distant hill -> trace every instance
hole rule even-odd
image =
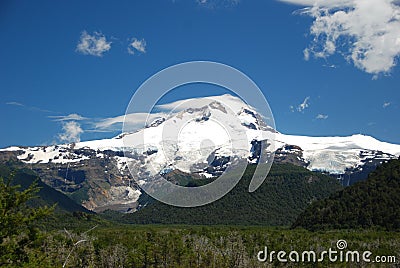
[[[88,210],[82,206],[78,204],[67,196],[60,192],[47,185],[40,180],[36,174],[28,169],[16,169],[8,167],[7,165],[1,164],[0,167],[0,177],[2,177],[4,181],[7,181],[13,173],[13,177],[12,184],[21,186],[21,190],[28,188],[35,180],[40,188],[41,188],[38,194],[38,197],[30,201],[29,205],[34,206],[42,206],[46,205],[51,206],[56,203],[57,205],[54,211],[58,213],[71,212],[78,212],[93,213]]]
[[[127,214],[118,220],[125,223],[152,224],[194,224],[209,225],[216,224],[239,225],[288,225],[292,224],[298,215],[314,200],[324,198],[336,191],[340,190],[342,187],[336,180],[328,176],[318,173],[311,172],[304,168],[289,164],[278,164],[273,166],[266,180],[258,190],[252,193],[248,193],[248,186],[255,169],[254,165],[249,166],[243,177],[235,188],[225,196],[213,203],[204,206],[193,208],[180,208],[167,205],[154,200],[150,198],[148,204],[140,210],[131,214]],[[109,217],[118,217],[118,214],[109,213]]]
[[[325,229],[331,229],[380,227],[389,230],[400,230],[400,160],[392,160],[387,163],[383,164],[370,174],[367,180],[361,181],[340,191],[335,193],[327,199],[316,201],[303,212],[297,219],[292,227],[301,227],[312,230]]]

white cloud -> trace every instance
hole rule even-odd
[[[125,123],[125,127],[131,131],[139,129],[144,127],[146,123],[150,123],[155,120],[159,118],[167,116],[167,114],[163,113],[154,113],[150,114],[146,113],[136,113],[124,115],[108,118],[103,119],[98,122],[94,123],[95,131],[98,131],[102,132],[106,131],[113,132],[121,129],[123,123]]]
[[[134,37],[128,47],[128,53],[134,55],[135,53],[135,51],[137,51],[141,53],[145,53],[146,51],[146,41],[143,39],[139,40],[135,38]]]
[[[302,112],[307,108],[309,107],[309,103],[310,97],[308,97],[310,96],[306,97],[302,103],[298,105],[297,110],[298,112]]]
[[[48,116],[48,117],[53,119],[54,121],[61,122],[62,128],[62,132],[57,135],[58,140],[61,142],[71,143],[72,142],[79,142],[80,140],[80,135],[85,132],[81,124],[76,121],[80,121],[89,120],[89,118],[87,118],[75,113],[73,113],[68,115],[62,116]]]
[[[310,32],[314,39],[309,47],[304,52],[304,58],[307,60],[312,53],[316,58],[325,58],[336,53],[344,55],[347,60],[352,62],[358,68],[368,73],[375,75],[383,73],[388,73],[396,64],[396,59],[400,54],[400,6],[398,0],[279,0],[283,2],[305,6],[299,13],[309,15],[315,19],[310,29]]]
[[[62,142],[70,143],[73,142],[79,142],[80,140],[80,135],[84,132],[79,123],[78,123],[74,121],[69,121],[67,122],[63,122],[63,126],[62,128],[63,132],[58,135],[59,140]]]
[[[302,6],[312,6],[317,5],[327,7],[331,7],[347,5],[352,2],[354,2],[351,0],[280,0],[280,1],[292,4],[294,4]]]
[[[304,58],[304,60],[308,61],[310,58],[310,52],[308,48],[306,48],[306,50],[305,48],[303,52]]]
[[[335,69],[338,68],[336,65],[332,64],[324,64],[323,67]]]
[[[11,102],[6,102],[7,105],[12,105],[16,106],[25,107],[25,105],[21,103],[17,102],[13,102],[15,101]]]
[[[26,105],[22,103],[13,101],[9,102],[4,103],[7,105],[11,105],[20,107],[24,109],[30,110],[31,111],[35,111],[47,113],[55,113],[52,111],[48,110],[32,106]]]
[[[53,118],[55,122],[56,121],[68,121],[72,120],[79,121],[89,119],[87,118],[75,113],[74,114],[70,114],[65,116],[49,116],[49,118]]]
[[[240,0],[196,0],[197,3],[201,6],[212,9],[221,8],[223,8],[235,6],[238,4],[239,4]]]
[[[316,119],[325,120],[328,118],[328,115],[320,114],[319,113],[316,117]]]
[[[76,50],[77,51],[83,54],[88,55],[97,56],[101,57],[104,53],[111,49],[111,42],[107,41],[105,36],[99,32],[95,32],[91,35],[89,34],[85,31],[82,32],[82,33],[78,44]]]
[[[391,104],[391,102],[386,102],[383,104],[383,108],[386,108],[390,106]]]
[[[107,133],[120,132],[122,128],[123,123],[125,123],[125,128],[130,131],[134,131],[142,128],[153,121],[162,117],[167,117],[168,113],[154,113],[150,114],[144,113],[138,113],[100,119],[96,118],[87,118],[75,113],[64,116],[48,116],[54,120],[54,121],[61,122],[62,126],[62,133],[57,135],[58,139],[63,142],[73,142],[79,140],[80,134],[87,132],[100,132]]]
[[[212,102],[214,101],[218,101],[218,98],[208,97],[209,98],[204,98],[196,99],[198,98],[180,100],[169,103],[157,105],[156,109],[172,113],[178,112],[191,108],[200,108],[208,105]]]

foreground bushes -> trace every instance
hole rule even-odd
[[[267,267],[286,266],[276,260],[272,263],[260,263],[257,259],[257,252],[268,246],[269,250],[301,251],[306,250],[313,250],[320,252],[329,248],[336,249],[336,243],[340,238],[347,241],[349,250],[372,251],[374,255],[396,256],[400,260],[400,233],[369,230],[335,231],[313,233],[302,229],[293,230],[267,227],[225,227],[179,226],[118,226],[104,228],[98,227],[86,232],[71,232],[63,230],[46,233],[43,242],[29,252],[30,262],[26,267],[67,267],[230,267]],[[328,259],[320,266],[343,267],[343,263],[331,264]],[[362,263],[357,264],[353,263],[354,268],[367,265]],[[305,263],[311,267],[317,267],[314,263]],[[395,263],[384,267],[396,267]]]

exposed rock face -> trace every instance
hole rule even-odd
[[[120,211],[131,211],[137,208],[137,201],[141,193],[137,185],[126,168],[122,167],[124,164],[120,155],[124,153],[107,150],[100,153],[89,149],[82,149],[78,150],[70,149],[73,154],[82,158],[80,162],[56,163],[50,161],[46,163],[41,162],[25,164],[17,156],[25,153],[22,151],[4,151],[0,152],[0,161],[5,162],[12,161],[19,164],[22,167],[27,167],[35,171],[46,184],[66,194],[78,203],[91,210],[97,211],[101,211],[109,208]],[[39,150],[47,150],[44,147]],[[30,158],[24,158],[25,161]]]
[[[307,167],[309,163],[308,161],[303,158],[303,151],[299,146],[293,145],[286,145],[281,148],[278,149],[275,153],[275,157],[274,161],[278,163],[289,163],[300,166]]]

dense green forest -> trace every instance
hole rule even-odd
[[[361,181],[340,191],[335,193],[327,199],[316,201],[303,212],[294,223],[292,227],[303,227],[311,230],[322,229],[364,228],[375,227],[380,227],[389,230],[400,230],[400,160],[395,159],[383,164],[370,174],[367,180]]]
[[[213,225],[218,224],[241,225],[268,225],[279,226],[292,224],[296,218],[313,200],[317,200],[328,196],[332,193],[341,189],[340,184],[334,179],[328,176],[318,173],[311,172],[304,168],[288,164],[279,164],[271,166],[273,167],[261,187],[252,193],[248,193],[248,186],[250,182],[256,166],[252,165],[248,167],[242,178],[233,190],[219,200],[210,204],[204,206],[193,208],[180,208],[167,205],[154,200],[150,200],[148,205],[136,212],[131,214],[127,214],[120,218],[121,214],[109,213],[110,217],[125,223],[148,224],[184,224]]]
[[[42,243],[37,249],[37,255],[41,258],[36,267],[60,267],[64,262],[66,267],[202,267],[242,267],[246,268],[257,267],[287,267],[288,265],[277,261],[262,263],[257,260],[257,253],[267,245],[271,250],[299,251],[315,249],[318,253],[331,247],[336,250],[336,242],[340,239],[346,239],[349,249],[362,251],[371,250],[375,256],[396,256],[399,260],[400,244],[400,233],[366,230],[320,232],[315,233],[303,230],[290,230],[281,228],[265,227],[215,226],[165,226],[143,225],[131,225],[105,228],[98,227],[88,232],[68,232],[62,231],[48,233]],[[315,264],[309,263],[291,264],[295,267],[346,267],[350,264],[342,263],[333,264],[327,258],[322,264]],[[356,264],[352,263],[353,267],[359,267],[367,265],[363,262]],[[85,240],[75,246],[77,242]],[[395,265],[384,267],[395,267]]]

